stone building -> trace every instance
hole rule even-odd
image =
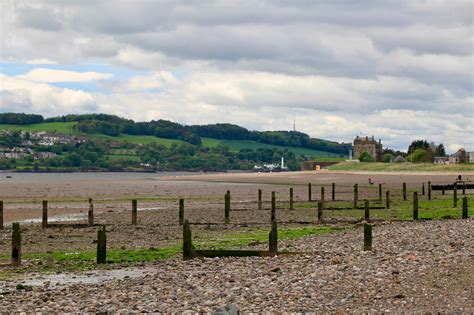
[[[377,142],[374,138],[374,136],[370,137],[367,136],[363,137],[357,136],[354,141],[354,159],[358,159],[363,152],[366,152],[372,156],[375,161],[379,161],[381,160],[382,152],[382,148],[381,139]]]

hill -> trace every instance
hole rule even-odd
[[[0,169],[64,171],[79,170],[178,170],[250,170],[257,166],[261,169],[278,169],[282,157],[290,170],[298,170],[304,160],[318,158],[331,158],[345,156],[351,145],[312,138],[302,132],[274,131],[250,131],[240,126],[229,124],[198,125],[188,126],[165,120],[154,120],[147,122],[137,122],[116,116],[104,114],[70,115],[44,119],[41,115],[2,113],[0,117]]]

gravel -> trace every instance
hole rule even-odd
[[[0,294],[0,312],[107,312],[114,313],[147,312],[184,313],[209,312],[238,309],[242,312],[374,312],[429,312],[474,313],[474,231],[473,219],[394,223],[374,226],[374,251],[363,252],[363,235],[361,227],[336,233],[290,240],[280,242],[280,248],[301,251],[307,253],[295,256],[199,259],[184,261],[177,259],[144,264],[136,267],[137,277],[123,277],[97,283],[70,283],[66,281],[53,284],[46,280],[23,290],[16,290],[15,285],[21,282],[1,283],[8,293]],[[84,278],[88,274],[70,275]]]

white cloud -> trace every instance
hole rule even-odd
[[[32,81],[49,83],[60,82],[86,82],[91,81],[108,79],[113,77],[113,75],[108,73],[88,72],[79,72],[62,70],[58,70],[42,68],[36,68],[23,75],[19,75],[16,77],[23,79]]]
[[[31,65],[42,65],[57,64],[57,62],[46,58],[37,58],[39,59],[34,59],[28,60],[24,63]]]

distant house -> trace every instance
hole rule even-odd
[[[52,152],[38,152],[35,154],[35,158],[38,159],[42,159],[53,158],[57,156],[58,155]]]
[[[376,162],[381,159],[382,152],[382,148],[381,139],[377,142],[374,137],[375,136],[369,137],[367,136],[363,137],[357,136],[354,141],[354,158],[357,159],[366,151]]]
[[[25,153],[15,152],[8,152],[4,153],[4,155],[5,158],[14,159],[21,159],[25,158],[26,154]]]
[[[404,163],[408,161],[403,157],[404,156],[399,155],[393,159],[392,162],[395,163]]]
[[[449,164],[453,164],[466,163],[466,152],[464,148],[461,148],[455,153],[449,156]]]
[[[449,164],[449,157],[434,157],[434,164]]]

